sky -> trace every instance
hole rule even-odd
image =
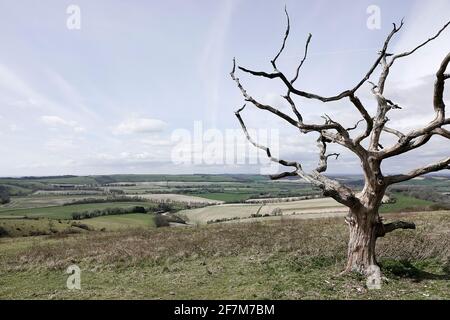
[[[203,0],[133,1],[103,0],[39,1],[0,1],[0,137],[1,143],[0,176],[136,173],[188,174],[193,173],[263,173],[282,169],[269,165],[262,152],[258,152],[246,142],[233,112],[244,102],[229,74],[234,56],[238,64],[254,69],[272,71],[270,61],[279,50],[286,25],[284,11],[285,4],[291,17],[291,33],[285,50],[278,60],[279,69],[291,76],[302,56],[308,32],[312,34],[309,54],[296,85],[300,89],[324,95],[332,95],[353,87],[372,65],[393,23],[404,18],[405,26],[392,41],[388,52],[397,53],[410,49],[435,34],[450,18],[450,2],[446,0],[422,1],[325,0],[311,1]],[[414,55],[395,64],[388,81],[385,95],[404,108],[390,112],[390,126],[406,132],[425,124],[433,118],[432,96],[433,76],[443,58],[450,50],[450,29]],[[299,161],[308,170],[316,166],[319,157],[314,134],[302,135],[287,123],[249,105],[242,114],[254,137],[268,144],[282,159]],[[448,156],[449,142],[436,136],[425,148],[385,161],[382,172],[395,173],[421,166]],[[345,101],[327,104],[297,99],[306,121],[321,123],[324,113],[350,127],[359,119],[358,112]],[[278,81],[251,77],[238,72],[239,78],[251,95],[288,113],[289,109],[281,97],[286,91]],[[330,146],[328,150],[342,153],[339,159],[329,161],[329,173],[360,174],[360,164],[356,157],[337,146]],[[375,111],[375,101],[367,84],[357,92],[371,113]],[[372,6],[379,8],[379,28],[369,28],[367,22],[373,15]],[[388,145],[396,141],[386,135],[382,143]],[[445,101],[450,102],[450,92],[446,90]]]

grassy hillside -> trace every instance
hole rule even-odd
[[[55,219],[72,219],[72,213],[93,210],[100,210],[110,208],[130,208],[136,206],[146,206],[146,202],[112,202],[110,203],[102,203],[82,204],[76,205],[56,206],[40,208],[20,209],[6,210],[0,211],[0,218],[3,216],[16,216],[39,217],[45,217]]]
[[[406,230],[396,231],[379,240],[377,248],[383,273],[388,278],[383,283],[381,290],[367,290],[363,279],[357,275],[337,276],[345,264],[347,229],[340,219],[290,220],[262,223],[222,224],[184,228],[164,228],[148,230],[126,230],[114,232],[91,232],[66,236],[63,241],[50,237],[10,239],[0,239],[0,298],[48,298],[80,299],[105,298],[194,299],[364,299],[450,299],[449,281],[450,277],[450,212],[429,213],[409,214],[408,219],[416,222],[417,230]],[[82,270],[80,291],[68,291],[65,286],[67,278],[66,269],[71,264],[78,264]],[[394,213],[389,219],[400,218]]]
[[[96,230],[106,229],[107,231],[116,230],[126,229],[141,228],[146,229],[155,227],[154,216],[153,214],[129,214],[97,217],[90,219],[83,220],[82,223],[86,224]]]
[[[154,214],[134,214],[127,214],[97,217],[80,221],[66,220],[58,220],[46,218],[30,219],[14,219],[13,217],[5,219],[0,219],[0,238],[3,236],[18,238],[16,237],[27,237],[37,235],[51,235],[55,237],[60,237],[69,234],[86,232],[87,231],[113,231],[117,230],[141,228],[146,229],[155,227]]]

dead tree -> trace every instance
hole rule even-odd
[[[246,101],[259,109],[267,111],[281,118],[304,134],[311,133],[318,133],[319,162],[317,168],[309,172],[304,171],[300,162],[283,160],[274,157],[268,147],[258,144],[249,134],[241,114],[246,105],[236,111],[235,114],[248,140],[256,147],[265,151],[271,160],[287,167],[292,167],[292,171],[284,172],[270,177],[274,179],[297,176],[320,188],[325,195],[350,208],[345,220],[349,227],[348,260],[344,272],[355,271],[365,274],[374,268],[378,270],[375,252],[376,239],[397,229],[415,229],[415,223],[399,221],[384,224],[378,212],[386,190],[390,185],[432,172],[450,169],[450,157],[404,174],[394,175],[382,175],[381,164],[383,160],[414,150],[426,144],[433,136],[437,135],[450,139],[450,131],[444,127],[450,124],[450,118],[446,118],[443,96],[445,82],[450,76],[446,71],[450,58],[450,52],[444,57],[437,72],[434,87],[433,105],[435,116],[433,120],[422,128],[405,133],[387,126],[389,110],[401,108],[384,96],[385,85],[390,71],[395,62],[412,54],[439,36],[450,23],[445,24],[435,35],[409,51],[397,54],[388,53],[388,46],[392,38],[403,26],[403,20],[398,27],[394,22],[393,28],[387,37],[375,61],[360,81],[351,88],[333,96],[323,96],[294,87],[307,56],[311,33],[306,40],[304,54],[298,65],[292,78],[288,78],[277,66],[277,60],[284,50],[290,31],[289,15],[286,10],[287,26],[280,50],[271,61],[273,72],[257,71],[237,65],[234,59],[231,77],[236,83]],[[324,123],[306,123],[292,96],[319,101],[324,103],[346,99],[360,113],[361,119],[351,128],[346,128],[326,115]],[[353,152],[360,160],[365,181],[363,188],[359,193],[325,175],[329,157],[333,156],[337,158],[338,154],[327,154],[327,144],[337,144]],[[281,81],[288,91],[283,97],[291,107],[294,117],[274,107],[260,102],[246,91],[236,74],[236,69],[253,76]],[[377,112],[372,116],[355,93],[367,82],[371,83],[371,90],[377,102]],[[380,144],[380,137],[384,133],[396,136],[397,142],[391,146],[383,148]],[[351,133],[361,122],[365,122],[365,131],[352,138]],[[380,73],[377,84],[368,81],[379,67]]]

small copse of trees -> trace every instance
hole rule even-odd
[[[7,188],[3,186],[0,185],[0,204],[5,204],[10,202],[10,196]]]

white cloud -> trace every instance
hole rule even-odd
[[[48,115],[44,116],[41,116],[41,121],[48,126],[52,128],[61,127],[67,127],[71,128],[76,132],[82,132],[86,130],[83,127],[79,126],[77,122],[75,121],[69,121],[57,116],[53,116]]]
[[[143,139],[142,138],[141,143],[148,146],[157,147],[155,146],[162,147],[168,147],[173,145],[175,143],[169,139],[163,139],[156,137],[155,138],[149,139]]]
[[[144,118],[138,119],[129,119],[119,124],[113,131],[116,134],[125,134],[144,133],[157,132],[161,131],[165,129],[167,125],[164,121],[158,119]]]
[[[12,132],[16,132],[20,130],[20,127],[17,125],[13,123],[14,124],[10,124],[9,127],[10,131]]]
[[[48,141],[44,144],[46,149],[53,152],[59,152],[64,151],[71,150],[75,148],[76,144],[72,139],[66,138],[55,138],[57,139],[52,139]]]

